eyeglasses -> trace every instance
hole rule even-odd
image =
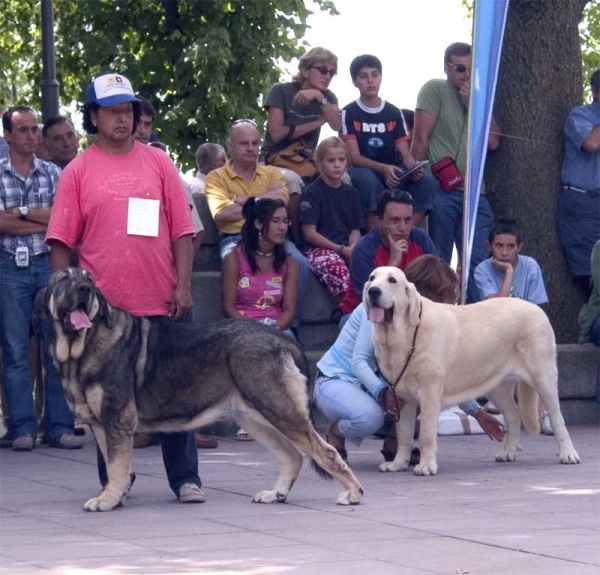
[[[257,127],[257,125],[255,121],[251,119],[245,118],[235,120],[232,124],[232,127],[237,125],[246,123],[250,124],[255,127]]]
[[[285,218],[282,219],[278,218],[273,218],[272,220],[271,218],[271,223],[277,225],[282,224],[286,226],[290,226],[292,222],[289,219]]]
[[[106,112],[109,116],[115,117],[123,115],[133,115],[133,110],[131,105],[127,106],[119,107],[114,106],[110,107],[102,107],[101,109]]]
[[[317,70],[320,74],[325,75],[323,76],[328,75],[333,78],[337,73],[338,72],[334,69],[328,69],[327,67],[323,66],[311,66],[311,68],[313,68]]]
[[[459,73],[463,73],[467,71],[470,72],[472,67],[471,65],[465,65],[459,64],[447,63],[447,65]]]

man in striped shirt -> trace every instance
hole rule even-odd
[[[38,125],[35,113],[27,106],[16,106],[5,112],[2,118],[4,134],[9,146],[9,155],[0,161],[0,338],[2,349],[4,386],[8,409],[8,432],[0,441],[0,447],[11,447],[16,451],[30,451],[34,448],[37,431],[28,361],[31,316],[37,292],[47,285],[50,274],[49,249],[44,240],[60,170],[55,164],[40,160],[34,154],[38,139]],[[42,346],[46,367],[45,411],[47,422],[47,438],[49,446],[67,449],[81,448],[82,440],[73,435],[74,418],[65,400],[56,371],[49,355],[47,325],[41,324]]]

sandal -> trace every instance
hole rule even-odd
[[[249,435],[245,430],[240,428],[237,432],[235,438],[236,441],[245,442],[249,442],[254,441],[254,438]]]
[[[332,431],[333,427],[337,424],[332,424],[329,428],[326,434],[326,439],[327,443],[334,447],[338,452],[343,461],[346,463],[348,462],[348,456],[347,451],[343,448],[339,448],[334,445],[330,440],[330,435],[331,435],[339,439],[339,438],[346,439]]]

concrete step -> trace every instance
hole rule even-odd
[[[203,271],[192,273],[192,293],[195,304],[193,312],[194,322],[203,324],[223,318],[221,299],[221,283],[219,271]],[[325,288],[314,275],[310,274],[302,317],[302,327],[312,324],[323,324],[330,326],[329,322],[331,314],[335,308]],[[329,327],[324,327],[323,334],[330,334],[333,330]],[[305,332],[308,334],[309,329]]]

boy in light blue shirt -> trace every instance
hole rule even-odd
[[[474,277],[482,298],[487,299],[497,297],[516,297],[541,306],[548,301],[541,270],[535,259],[520,254],[523,244],[520,238],[520,232],[516,221],[510,219],[498,218],[491,228],[486,248],[492,253],[492,257],[480,263],[475,270]],[[541,432],[546,435],[553,435],[548,415],[540,401],[540,424]]]
[[[547,303],[548,299],[540,267],[534,259],[528,256],[520,255],[523,245],[517,223],[513,220],[500,218],[495,223],[490,231],[487,249],[492,253],[492,257],[479,264],[475,271],[475,281],[483,299],[488,299],[494,297],[516,297],[538,305]]]

